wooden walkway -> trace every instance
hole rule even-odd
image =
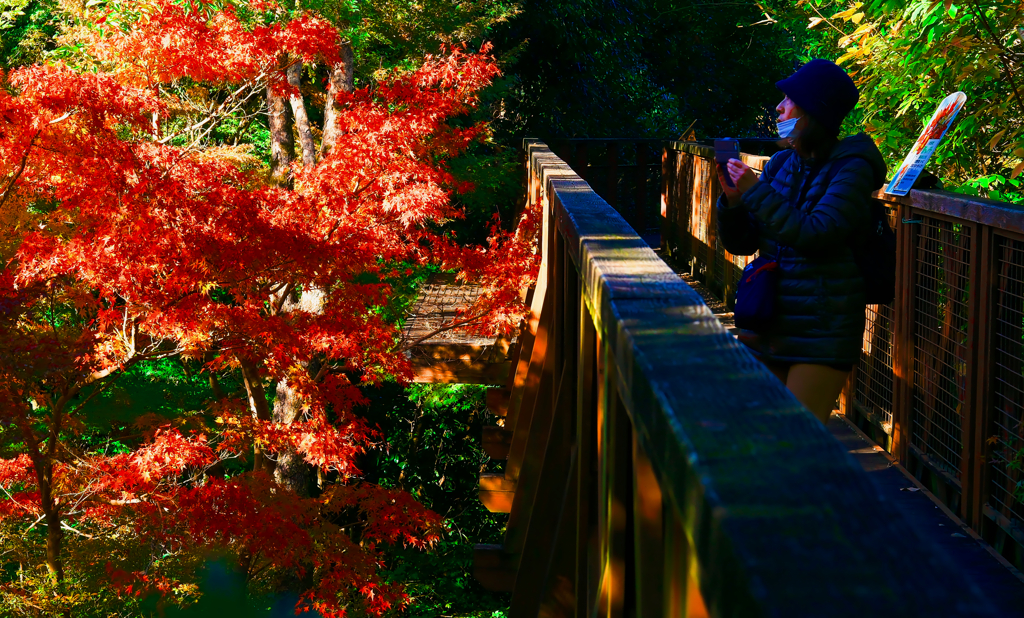
[[[462,312],[480,297],[482,290],[479,286],[457,283],[452,275],[439,274],[431,277],[419,290],[419,296],[411,311],[403,330],[403,340],[415,344],[407,353],[414,367],[416,383],[461,383],[498,385],[504,383],[510,369],[509,348],[515,341],[483,331],[477,323],[471,323],[448,330],[446,326],[460,321]]]
[[[1012,488],[1021,476],[1007,464],[1024,425],[1024,357],[1019,354],[1024,308],[1024,208],[938,192],[918,192],[895,201],[878,194],[899,232],[899,303],[866,312],[871,336],[862,362],[827,429],[805,413],[789,392],[729,334],[732,316],[727,306],[684,272],[692,273],[722,298],[731,296],[746,258],[729,255],[716,240],[714,204],[718,189],[710,147],[672,142],[662,153],[661,175],[650,174],[639,146],[632,174],[637,193],[630,208],[619,200],[630,186],[616,172],[623,144],[590,142],[566,146],[561,161],[542,143],[527,139],[528,199],[544,202],[543,267],[507,385],[488,394],[488,406],[504,421],[484,432],[484,446],[491,458],[506,461],[502,473],[480,476],[480,499],[490,510],[510,513],[502,545],[477,546],[473,572],[486,588],[512,591],[511,617],[572,616],[578,618],[781,615],[790,616],[1024,616],[1024,561],[1023,503],[1013,501]],[[942,333],[920,323],[921,305],[946,311]],[[882,423],[864,423],[864,403],[883,407]],[[660,244],[686,266],[665,263],[649,250]],[[647,233],[660,205],[662,242]],[[936,386],[952,376],[952,390],[939,402]],[[662,185],[659,205],[646,188],[653,177]],[[767,157],[743,154],[744,161],[759,170]],[[608,164],[594,164],[595,150]]]
[[[828,428],[862,466],[878,489],[880,495],[895,506],[923,542],[933,544],[944,550],[961,569],[965,579],[970,579],[996,609],[1000,617],[1024,617],[1024,575],[1015,568],[955,515],[906,470],[882,449],[842,416],[834,413]]]

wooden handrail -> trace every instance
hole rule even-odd
[[[493,400],[505,402],[503,430],[512,437],[504,474],[481,480],[481,499],[493,510],[510,512],[503,545],[477,547],[475,574],[488,588],[512,590],[511,616],[620,616],[990,616],[992,610],[939,549],[922,543],[892,504],[883,501],[859,465],[790,392],[725,331],[703,302],[582,179],[540,142],[528,140],[529,197],[544,203],[543,270],[532,300],[533,312],[506,391]]]
[[[662,183],[660,161],[656,160],[664,141],[656,138],[567,138],[554,141],[551,149],[571,166],[580,177],[591,184],[592,188],[636,230],[643,234],[649,234],[661,227],[656,219],[657,207],[656,199]]]

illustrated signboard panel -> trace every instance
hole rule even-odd
[[[944,99],[925,127],[911,150],[886,188],[885,193],[901,196],[908,194],[930,157],[935,151],[966,101],[967,97],[963,92],[955,92]]]

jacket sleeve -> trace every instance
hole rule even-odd
[[[727,251],[732,254],[744,256],[751,255],[759,249],[759,239],[758,224],[754,217],[742,204],[734,207],[729,206],[724,194],[718,197],[717,208],[717,227],[719,240]]]
[[[759,223],[749,210],[745,199],[735,206],[729,206],[724,193],[718,197],[717,206],[718,238],[726,250],[733,255],[749,256],[757,252],[760,247],[761,236]],[[773,179],[791,156],[792,152],[782,151],[772,156],[766,165],[755,187],[763,184],[768,187]]]
[[[770,235],[775,237],[780,244],[787,245],[804,254],[820,253],[844,243],[852,232],[866,227],[870,211],[871,189],[874,179],[874,174],[868,162],[856,157],[843,165],[825,189],[825,193],[810,212],[803,211],[766,183],[758,183],[742,195],[742,203]]]

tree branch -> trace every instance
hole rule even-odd
[[[487,313],[484,313],[441,327],[396,350],[395,353],[400,354],[439,334],[479,320],[486,317]]]
[[[0,208],[4,205],[9,197],[11,188],[24,171],[30,152],[36,141],[41,133],[41,129],[36,132],[36,133],[31,140],[21,160],[19,168],[6,185],[0,197]]]

